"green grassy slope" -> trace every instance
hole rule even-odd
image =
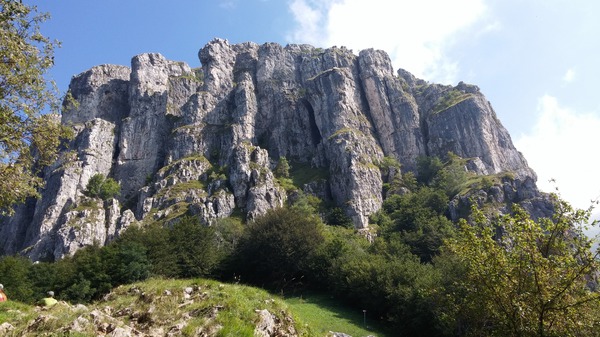
[[[330,331],[340,332],[348,334],[354,337],[374,336],[379,337],[384,337],[393,336],[390,332],[385,330],[369,317],[369,313],[345,306],[338,301],[326,294],[314,293],[307,293],[300,297],[291,297],[284,299],[291,311],[303,322],[309,326],[318,336],[324,336]]]
[[[357,337],[372,335],[381,337],[386,335],[376,330],[364,328],[362,312],[355,313],[323,295],[311,295],[307,299],[291,298],[284,300],[261,289],[235,284],[225,284],[215,281],[203,279],[175,280],[153,279],[119,287],[99,301],[88,305],[73,305],[62,302],[49,309],[31,306],[11,301],[0,303],[0,336],[103,336],[119,332],[142,336],[173,334],[179,336],[255,336],[256,327],[261,325],[261,311],[266,309],[275,323],[270,335],[287,336],[326,336],[329,331],[342,332]]]
[[[86,306],[80,305],[72,305],[62,302],[49,309],[34,307],[14,302],[0,303],[0,323],[7,322],[14,327],[9,331],[0,332],[2,336],[87,336],[108,335],[118,329],[136,335],[165,335],[170,332],[178,336],[195,336],[204,334],[210,336],[254,336],[256,326],[260,324],[260,310],[268,310],[276,324],[275,330],[296,331],[299,336],[314,336],[304,324],[297,323],[284,302],[266,291],[256,288],[239,285],[225,284],[205,279],[177,280],[152,279],[144,282],[121,286],[115,289],[102,300]],[[186,296],[185,288],[192,289]]]

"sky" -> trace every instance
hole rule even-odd
[[[600,146],[600,100],[597,91],[600,74],[600,1],[592,0],[243,0],[184,0],[168,1],[146,0],[62,1],[25,0],[26,4],[37,5],[40,11],[49,12],[52,18],[41,27],[45,35],[61,41],[62,47],[55,52],[55,65],[50,74],[62,92],[66,91],[71,77],[98,64],[130,65],[131,57],[144,52],[159,52],[169,59],[186,62],[192,67],[199,67],[198,50],[215,37],[227,39],[231,43],[247,42],[308,43],[318,47],[345,46],[356,52],[368,48],[382,49],[390,55],[395,69],[402,68],[429,82],[455,85],[460,81],[478,85],[511,135],[515,145],[538,175],[538,186],[549,193],[558,187],[562,196],[578,208],[588,208],[592,199],[600,197],[600,158],[597,154]]]

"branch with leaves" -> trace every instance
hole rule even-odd
[[[38,13],[36,7],[24,5],[22,1],[0,0],[0,187],[0,214],[12,213],[12,206],[23,201],[28,197],[38,196],[38,188],[43,187],[44,183],[39,174],[44,167],[56,160],[57,150],[62,140],[72,138],[72,131],[60,124],[58,97],[54,83],[44,77],[54,63],[54,49],[59,46],[59,42],[53,41],[41,34],[39,25],[49,18],[48,13]],[[54,112],[49,115],[44,112]]]

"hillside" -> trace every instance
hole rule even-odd
[[[165,280],[153,279],[116,288],[99,301],[88,305],[70,305],[65,302],[60,302],[52,308],[44,309],[14,302],[0,303],[0,335],[5,336],[149,336],[323,336],[328,332],[322,333],[319,328],[303,323],[282,299],[259,289],[246,286],[221,283],[204,279],[182,280]],[[343,314],[333,313],[329,314],[336,317],[327,321],[339,326],[350,326],[346,323],[336,323],[347,320]],[[322,314],[327,309],[312,308],[313,313]],[[360,328],[353,327],[354,331],[361,331]]]

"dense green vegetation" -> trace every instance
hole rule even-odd
[[[326,206],[313,196],[297,195],[293,203],[283,208],[273,210],[246,224],[235,218],[221,219],[211,226],[201,225],[196,217],[182,216],[164,227],[159,221],[142,227],[131,227],[116,241],[105,247],[90,247],[80,250],[72,257],[53,263],[32,263],[25,258],[7,256],[0,258],[0,273],[9,299],[32,303],[51,288],[59,299],[75,302],[87,302],[100,298],[115,286],[155,277],[181,278],[206,277],[258,285],[282,294],[301,294],[312,289],[324,291],[355,310],[367,310],[370,318],[402,335],[453,336],[479,335],[500,336],[595,336],[599,330],[598,321],[599,298],[595,278],[600,268],[596,256],[591,253],[591,241],[583,234],[581,224],[587,223],[589,212],[572,210],[563,200],[555,199],[556,217],[535,222],[516,206],[512,215],[486,217],[474,207],[468,221],[454,223],[447,218],[449,200],[472,180],[461,167],[462,159],[450,154],[445,162],[437,158],[420,158],[416,176],[405,174],[400,184],[411,189],[400,194],[389,194],[381,210],[371,218],[377,235],[370,241],[344,224],[345,216],[339,208]],[[290,171],[283,164],[280,176]]]

